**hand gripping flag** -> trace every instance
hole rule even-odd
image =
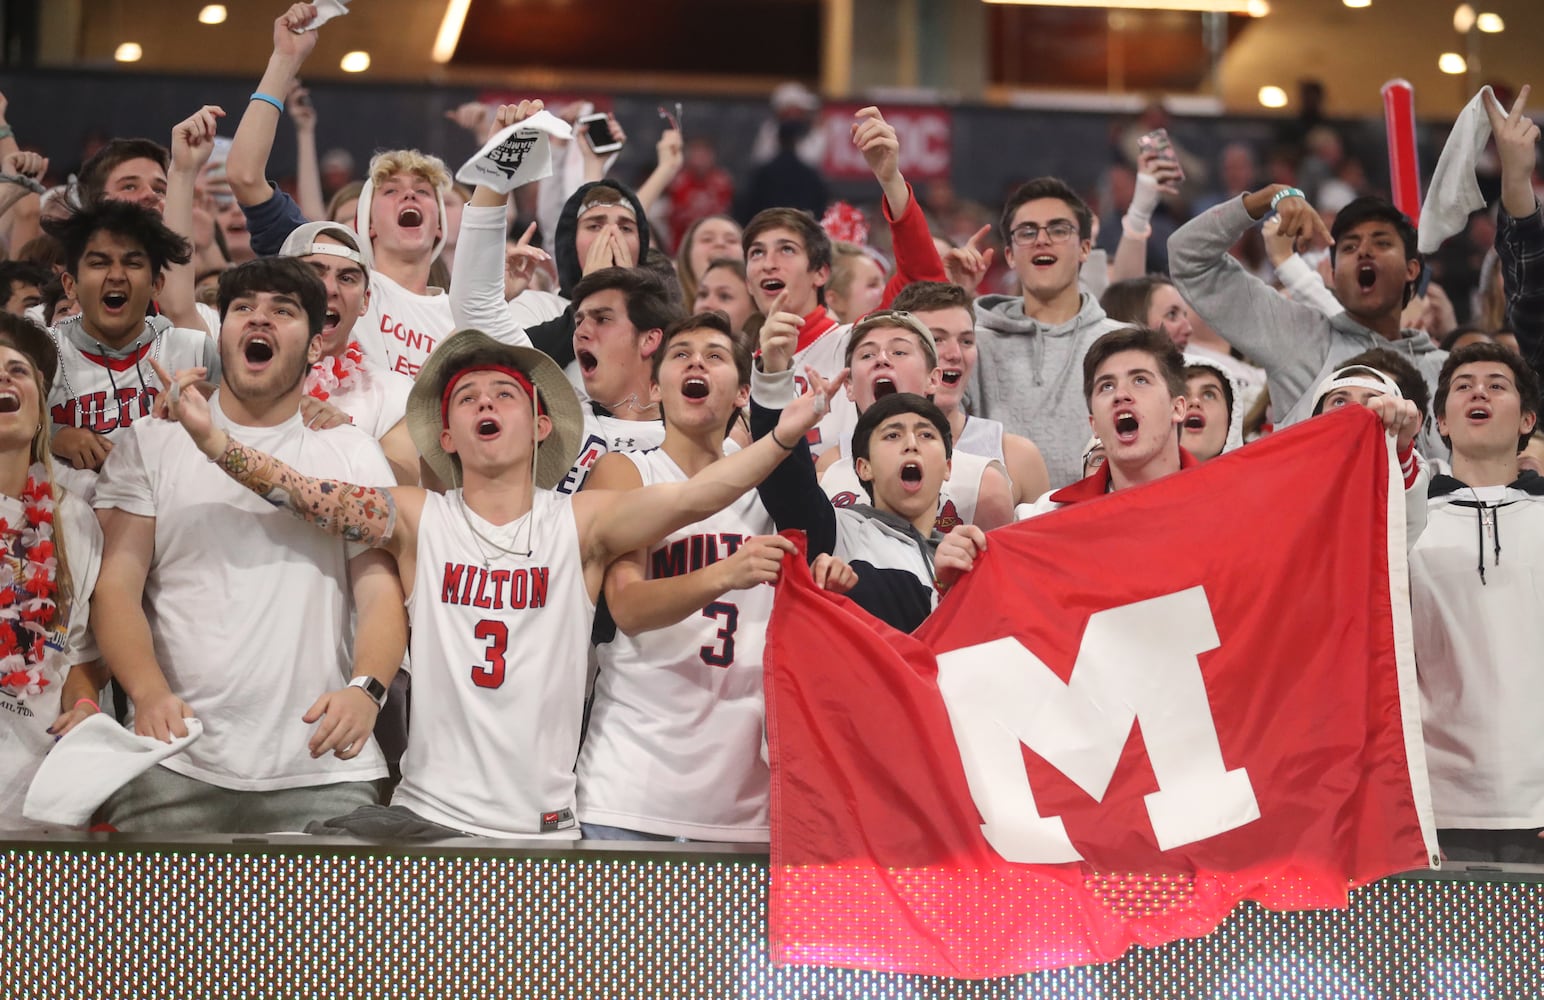
[[[1349,888],[1437,861],[1419,726],[1406,579],[1402,479],[1376,415],[1358,406],[1304,423],[1195,469],[991,532],[986,552],[914,635],[901,634],[815,586],[798,558],[785,560],[769,635],[765,675],[772,770],[772,874],[769,915],[773,960],[972,978],[1113,960],[1130,948],[1210,933],[1242,899],[1280,910],[1345,906]]]

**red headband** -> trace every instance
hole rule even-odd
[[[524,372],[511,367],[495,364],[487,364],[468,368],[458,372],[448,383],[441,399],[442,426],[448,426],[448,412],[450,401],[456,387],[463,378],[476,372],[491,371],[502,373],[510,377],[521,386],[529,397],[536,400],[537,414],[545,414],[545,408],[529,377]]]

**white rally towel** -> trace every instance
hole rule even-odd
[[[1479,91],[1458,116],[1438,161],[1422,208],[1418,229],[1418,249],[1423,255],[1435,252],[1446,239],[1462,231],[1467,225],[1469,215],[1487,205],[1476,180],[1476,164],[1491,136],[1491,127],[1483,102],[1489,100],[1505,115],[1506,111],[1496,99],[1490,87],[1486,86]]]
[[[482,148],[457,171],[456,179],[469,186],[482,185],[500,193],[505,194],[528,183],[546,178],[553,173],[551,138],[572,139],[572,128],[568,123],[543,109],[523,121],[507,127],[493,135]]]
[[[348,0],[309,0],[317,9],[317,16],[298,33],[317,30],[324,24],[333,19],[348,14]]]
[[[43,761],[29,789],[22,813],[28,820],[49,825],[79,826],[87,822],[94,810],[116,790],[167,757],[181,752],[203,735],[202,722],[195,718],[184,719],[189,734],[167,743],[153,737],[140,737],[100,712],[85,719],[63,736]]]

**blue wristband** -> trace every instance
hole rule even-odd
[[[1294,187],[1288,186],[1277,192],[1270,201],[1270,210],[1275,211],[1279,202],[1286,198],[1293,197],[1306,199],[1305,193]]]
[[[284,105],[280,100],[270,95],[260,92],[253,92],[249,97],[249,101],[261,101],[271,105],[282,114],[284,113]]]

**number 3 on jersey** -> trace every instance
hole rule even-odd
[[[711,666],[727,668],[733,664],[735,652],[734,637],[738,622],[738,606],[733,603],[720,601],[707,604],[701,612],[702,616],[716,621],[722,619],[723,623],[716,633],[717,645],[705,645],[700,648],[700,656],[703,662]]]
[[[471,678],[477,686],[487,688],[498,688],[504,683],[506,670],[505,660],[508,638],[508,629],[506,624],[497,620],[485,619],[478,622],[474,630],[474,637],[488,643],[484,653],[486,664],[476,664],[471,669]]]

